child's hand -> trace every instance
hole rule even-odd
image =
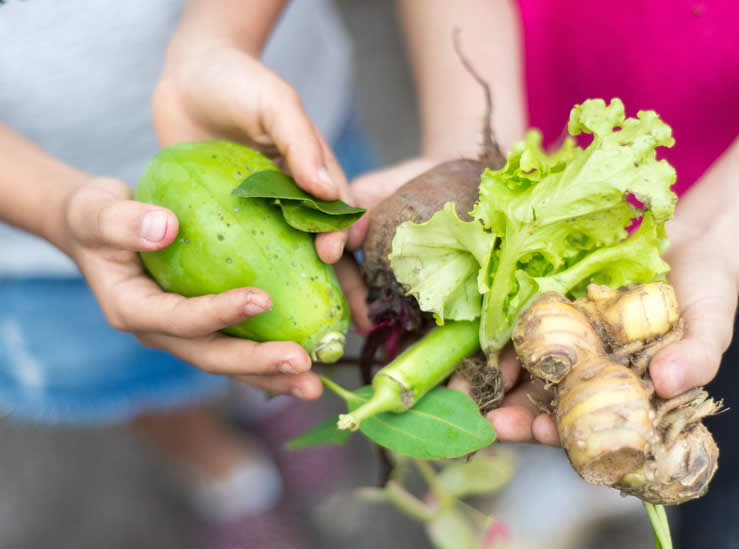
[[[723,216],[717,214],[708,230],[699,231],[691,220],[684,217],[678,208],[677,216],[668,223],[670,246],[665,256],[672,269],[667,277],[675,290],[680,308],[680,315],[685,323],[685,335],[682,340],[661,350],[651,361],[649,370],[657,395],[666,399],[677,396],[695,387],[706,385],[716,376],[724,353],[732,340],[739,288],[739,262],[736,258],[735,238],[739,227],[735,213]]]
[[[207,372],[226,375],[274,393],[290,393],[305,399],[317,398],[321,393],[321,385],[315,374],[309,372],[311,361],[304,349],[294,342],[274,342],[260,343],[221,335],[218,330],[271,309],[271,298],[263,291],[253,288],[239,288],[221,294],[192,298],[164,292],[145,273],[136,252],[163,249],[177,236],[178,223],[174,214],[167,209],[132,201],[130,188],[122,182],[110,179],[94,179],[76,188],[65,202],[61,239],[64,248],[76,262],[95,294],[109,323],[117,329],[134,334],[145,345],[164,349]]]
[[[229,43],[194,38],[188,41],[175,38],[170,48],[164,70],[154,95],[153,106],[154,121],[161,143],[167,145],[179,142],[218,138],[230,139],[258,149],[273,157],[283,157],[285,169],[290,172],[302,188],[321,199],[331,200],[341,198],[348,202],[345,177],[330,149],[307,115],[296,91],[249,53]],[[320,234],[316,239],[316,248],[321,259],[332,264],[341,257],[347,236],[346,231]]]

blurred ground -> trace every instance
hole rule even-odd
[[[165,548],[194,549],[198,547],[198,525],[182,502],[176,486],[158,458],[139,443],[123,428],[87,429],[53,429],[0,423],[0,549],[144,549]],[[586,485],[576,477],[559,450],[520,445],[518,471],[514,483],[489,505],[510,525],[515,548],[593,549],[654,547],[649,526],[638,502]],[[384,162],[393,162],[415,154],[418,136],[412,88],[389,0],[369,2],[342,0],[340,6],[356,43],[358,100],[366,126],[375,138]],[[358,437],[341,458],[352,465],[347,476],[338,475],[332,494],[315,501],[296,502],[294,509],[309,529],[317,548],[333,549],[383,547],[387,549],[427,548],[428,544],[420,527],[384,507],[361,503],[350,495],[353,488],[374,483],[377,465],[364,443]],[[337,406],[332,399],[305,405],[304,413]],[[322,482],[319,473],[313,480]]]

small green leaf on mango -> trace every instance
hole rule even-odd
[[[299,187],[293,178],[281,172],[273,170],[264,170],[250,174],[237,188],[232,191],[232,195],[245,198],[266,198],[275,199],[281,208],[286,222],[294,228],[306,232],[326,232],[340,230],[348,227],[355,222],[365,213],[365,209],[352,207],[340,200],[330,201],[325,201],[314,198]]]

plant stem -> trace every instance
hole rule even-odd
[[[436,514],[436,510],[429,506],[407,491],[402,485],[395,481],[390,480],[387,484],[385,489],[389,500],[400,510],[409,516],[423,522],[427,522],[433,519]]]
[[[351,392],[345,389],[333,381],[325,376],[319,374],[319,378],[324,386],[329,389],[341,398],[347,402],[362,400],[358,396]]]
[[[331,364],[336,362],[343,356],[344,350],[345,336],[339,332],[328,332],[321,340],[311,352],[311,358],[326,364]]]
[[[428,486],[432,494],[439,503],[442,508],[449,502],[451,498],[445,491],[440,483],[435,471],[429,462],[421,459],[414,459],[415,464]]]
[[[468,503],[460,499],[456,499],[456,504],[459,508],[463,508],[469,518],[476,526],[479,530],[486,531],[494,520],[496,520],[493,515],[489,515],[474,507]]]
[[[404,484],[410,469],[411,458],[398,454],[393,454],[393,458],[394,466],[392,472],[387,480],[393,480],[402,484]]]
[[[504,240],[501,246],[499,260],[492,280],[492,284],[488,292],[484,295],[481,315],[480,340],[486,353],[499,351],[503,346],[503,338],[499,332],[501,328],[498,323],[488,317],[496,318],[503,309],[503,304],[508,292],[506,290],[515,276],[515,268],[516,250],[519,244],[519,235],[508,221],[505,233],[511,237]]]
[[[656,505],[647,502],[643,502],[645,508],[647,512],[654,532],[656,544],[656,549],[673,549],[667,515],[662,505]]]

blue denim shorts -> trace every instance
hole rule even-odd
[[[228,378],[205,373],[165,352],[144,347],[130,334],[120,332],[110,327],[85,281],[80,278],[63,279],[57,278],[0,278],[0,414],[16,419],[48,423],[93,424],[123,422],[142,412],[173,409],[225,394]],[[349,178],[370,170],[376,164],[371,141],[360,131],[355,117],[350,117],[334,147],[335,152]]]

